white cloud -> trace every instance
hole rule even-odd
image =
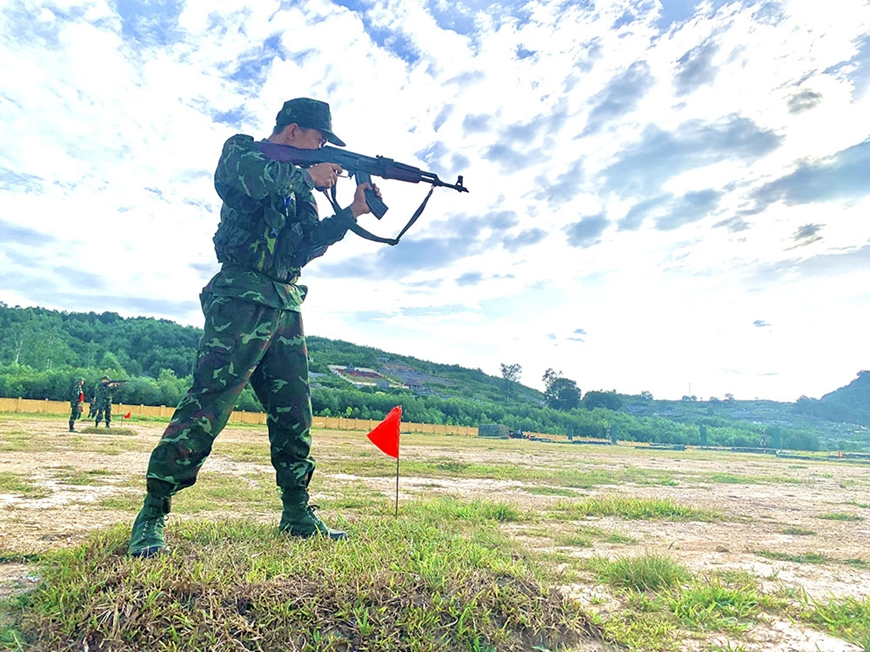
[[[700,3],[691,17],[662,29],[662,22],[681,17],[658,4],[611,0],[589,9],[580,3],[455,3],[450,12],[431,2],[365,1],[360,3],[190,0],[171,15],[131,2],[122,17],[108,1],[0,3],[0,118],[5,144],[0,154],[0,233],[10,234],[0,249],[0,300],[15,304],[154,315],[200,325],[196,296],[215,266],[211,241],[220,208],[210,182],[222,142],[236,130],[266,137],[283,100],[300,95],[329,100],[336,130],[352,151],[389,156],[436,172],[451,183],[461,173],[471,193],[437,190],[422,218],[393,252],[349,235],[304,272],[312,291],[305,307],[308,332],[498,374],[499,362],[523,364],[525,382],[535,385],[547,367],[558,367],[585,389],[651,390],[655,396],[708,395],[788,399],[830,391],[869,365],[860,326],[868,321],[867,260],[869,198],[855,191],[783,203],[783,188],[832,165],[852,165],[839,154],[866,140],[870,99],[854,87],[859,44],[870,28],[870,7],[859,0],[843,0],[836,12],[812,1]],[[426,187],[380,182],[390,213],[371,229],[394,235],[425,195]],[[795,235],[806,224],[818,225],[813,242],[796,242]]]

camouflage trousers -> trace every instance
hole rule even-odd
[[[105,418],[106,424],[111,422],[112,403],[97,406],[94,417],[97,424]]]
[[[201,297],[205,316],[204,332],[198,350],[192,386],[179,404],[159,443],[152,452],[146,477],[148,493],[162,499],[194,484],[199,470],[212,449],[213,442],[225,426],[241,392],[249,382],[266,411],[272,464],[275,469],[277,485],[286,490],[306,487],[315,468],[314,460],[310,457],[312,413],[308,369],[308,355],[300,312],[274,308],[232,297],[212,295],[204,292]]]

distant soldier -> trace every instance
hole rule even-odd
[[[89,408],[88,419],[94,419],[96,412],[96,390],[97,386],[95,385],[92,390],[90,395],[89,402]]]
[[[119,383],[111,380],[108,376],[104,376],[96,387],[94,400],[96,413],[95,414],[95,426],[99,427],[99,424],[105,415],[106,428],[110,428],[112,402],[113,398],[112,394],[114,389],[118,387]]]
[[[86,379],[79,377],[74,384],[70,396],[70,404],[71,410],[69,422],[69,432],[76,432],[74,428],[75,421],[81,417],[83,409],[84,398],[84,393],[83,386]]]

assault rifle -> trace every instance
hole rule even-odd
[[[121,379],[111,380],[111,379],[106,382],[106,384],[111,386],[113,385],[117,386],[130,381],[128,380],[130,379]]]
[[[412,183],[422,182],[432,184],[428,194],[408,223],[395,238],[384,238],[375,235],[356,225],[350,228],[353,232],[367,239],[394,246],[421,214],[436,187],[450,188],[460,192],[469,192],[463,184],[463,176],[459,175],[456,183],[450,184],[443,181],[434,173],[381,156],[372,157],[329,146],[318,149],[301,149],[290,146],[267,142],[259,142],[259,149],[268,158],[282,162],[289,162],[304,168],[320,163],[337,163],[345,171],[356,179],[357,184],[370,183],[372,176]],[[365,193],[366,201],[373,214],[380,220],[389,209],[373,190],[367,189]],[[331,196],[321,189],[326,194],[334,208],[338,211],[335,186],[333,186]]]

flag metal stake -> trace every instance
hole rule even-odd
[[[399,456],[396,457],[397,462],[396,477],[396,487],[395,508],[395,516],[397,519],[398,513],[399,489]]]

